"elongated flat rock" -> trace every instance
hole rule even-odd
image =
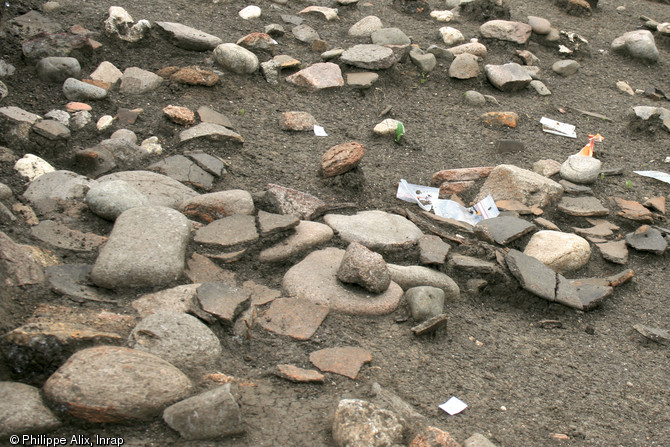
[[[423,235],[422,231],[413,223],[401,216],[392,214],[377,210],[363,211],[351,216],[335,214],[324,215],[324,220],[345,242],[357,242],[374,251],[393,250],[407,248],[417,243],[419,238]]]
[[[186,50],[199,51],[203,51],[212,50],[224,41],[220,38],[182,24],[170,22],[159,22],[154,24],[165,33],[175,45]]]
[[[277,244],[260,252],[259,257],[259,262],[280,262],[306,251],[312,247],[329,241],[333,236],[333,231],[329,226],[317,222],[305,221],[300,221],[299,225],[295,229],[295,233],[291,235]]]
[[[199,243],[229,247],[252,242],[259,238],[256,228],[254,216],[239,214],[234,215],[218,219],[197,231],[194,240]]]
[[[243,137],[235,132],[221,125],[210,123],[201,123],[183,131],[179,135],[180,144],[184,144],[192,140],[201,139],[215,142],[228,141],[243,143],[244,141]]]
[[[605,216],[609,214],[609,209],[605,208],[597,198],[593,197],[563,197],[558,204],[557,208],[564,213],[573,216],[589,217],[598,216]]]

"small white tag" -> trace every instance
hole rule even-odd
[[[446,412],[450,415],[454,415],[459,413],[463,411],[468,406],[464,402],[459,399],[455,397],[451,397],[448,401],[440,405],[439,404],[439,408]]]
[[[572,138],[576,138],[575,127],[576,126],[564,123],[544,117],[540,121],[543,127],[543,131],[549,133],[553,134]]]
[[[328,136],[328,135],[325,130],[324,127],[316,125],[314,125],[314,134],[317,136]]]

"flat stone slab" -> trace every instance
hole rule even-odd
[[[295,233],[291,235],[277,244],[261,251],[259,257],[259,262],[280,262],[311,249],[313,247],[331,240],[334,234],[332,229],[327,225],[316,222],[306,221],[301,221],[295,228]]]
[[[445,243],[441,238],[435,235],[424,235],[419,239],[418,243],[420,254],[420,263],[423,265],[440,265],[444,264],[451,248],[449,244]]]
[[[607,297],[613,293],[613,287],[607,285],[594,283],[594,281],[574,280],[569,280],[559,274],[557,277],[556,302],[557,302],[576,309],[586,311],[594,309]]]
[[[279,364],[276,371],[273,373],[277,376],[296,383],[324,383],[324,375],[315,370],[309,370],[288,364]]]
[[[259,238],[255,224],[255,216],[236,214],[215,221],[197,230],[194,239],[195,242],[211,245],[216,245],[224,247],[229,247],[253,242]]]
[[[384,46],[373,44],[360,44],[352,47],[344,51],[340,57],[344,63],[368,70],[380,70],[390,68],[396,61],[393,51],[389,48]]]
[[[310,353],[310,361],[321,371],[343,375],[355,380],[363,364],[368,363],[372,361],[372,355],[368,350],[357,347],[338,347],[334,348],[328,348]]]
[[[555,299],[557,280],[556,273],[551,269],[538,260],[519,251],[515,250],[510,250],[504,258],[510,271],[519,282],[523,289],[549,301],[554,301]]]
[[[296,227],[301,221],[296,216],[271,213],[266,212],[260,209],[257,216],[261,236],[266,236],[289,231]]]
[[[178,402],[165,409],[163,413],[163,419],[168,426],[179,433],[184,440],[208,440],[243,433],[245,429],[242,419],[240,407],[230,391],[231,384],[229,383],[201,393]]]
[[[91,272],[91,279],[98,286],[112,289],[128,287],[145,287],[165,285],[179,278],[183,274],[186,247],[190,238],[190,223],[184,215],[168,207],[137,207],[125,211],[117,219],[107,242],[102,248]]]
[[[182,155],[175,155],[164,159],[152,164],[147,169],[155,171],[172,178],[182,183],[208,190],[212,188],[214,180],[214,176],[203,169],[196,163],[192,160]]]
[[[324,220],[345,242],[357,242],[374,251],[401,250],[416,244],[423,233],[414,223],[401,216],[377,210],[359,212],[352,216],[333,214],[324,215]]]
[[[563,186],[565,193],[571,195],[593,195],[593,191],[592,188],[584,185],[580,185],[576,184],[564,179],[559,181],[559,185]]]
[[[489,194],[496,200],[517,200],[528,206],[537,206],[542,208],[558,201],[563,191],[561,185],[537,173],[511,165],[498,165],[490,173],[475,200],[477,202],[483,200]]]
[[[344,80],[342,76],[340,67],[336,64],[329,62],[324,62],[320,63],[316,63],[287,77],[286,81],[295,85],[315,91],[324,89],[340,87],[344,86]]]
[[[617,212],[618,216],[631,220],[652,224],[654,221],[653,213],[639,202],[626,200],[618,197],[614,197],[614,201],[621,211]]]
[[[614,235],[614,231],[620,230],[618,226],[614,225],[607,221],[602,219],[596,219],[597,223],[593,224],[593,226],[589,228],[584,228],[572,227],[572,230],[577,234],[584,237],[596,237],[605,238]]]
[[[55,247],[78,252],[87,252],[94,251],[105,242],[107,238],[91,233],[85,233],[71,229],[64,225],[51,220],[44,220],[37,225],[32,227],[30,231],[32,236]]]
[[[599,249],[602,256],[605,260],[618,264],[626,264],[628,261],[628,251],[625,240],[618,241],[613,241],[605,243],[600,243],[596,244],[597,248]]]
[[[315,304],[308,300],[299,298],[280,298],[273,301],[268,309],[262,314],[258,320],[261,326],[267,330],[280,335],[285,335],[300,340],[307,340],[311,338],[326,317],[329,312],[328,307]]]
[[[664,253],[667,248],[667,242],[659,230],[656,229],[647,225],[643,225],[634,232],[628,233],[625,238],[627,244],[636,250],[641,251],[654,253],[660,255]]]
[[[372,315],[383,315],[393,312],[399,304],[403,294],[402,290],[394,281],[384,293],[374,295],[359,286],[344,284],[337,280],[337,272],[344,256],[345,251],[337,248],[327,248],[310,253],[304,260],[290,268],[286,273],[282,282],[282,288],[285,295],[309,300],[316,304],[328,307],[333,311],[347,314]]]
[[[588,196],[590,197],[562,197],[557,207],[560,211],[568,215],[586,217],[601,216],[605,216],[609,214],[609,209],[605,208],[597,198]]]
[[[200,106],[197,110],[198,115],[202,122],[217,124],[230,129],[234,129],[235,127],[229,118],[225,115],[207,106]]]
[[[447,326],[447,314],[439,314],[423,322],[416,326],[412,327],[412,332],[417,336],[419,336],[434,333],[442,329],[446,330]]]
[[[231,141],[239,143],[243,143],[244,141],[243,137],[235,132],[223,126],[212,123],[201,123],[179,133],[179,140],[180,144],[184,144],[193,140],[204,140],[212,142],[216,142]]]
[[[98,179],[99,184],[108,180],[123,180],[142,194],[147,198],[149,204],[153,206],[164,206],[176,209],[186,200],[194,197],[199,194],[185,185],[167,176],[161,174],[148,171],[123,171],[103,176]]]
[[[6,345],[7,361],[12,370],[20,372],[23,379],[41,383],[51,375],[74,351],[97,344],[109,345],[123,343],[123,338],[115,332],[107,332],[95,329],[79,322],[60,321],[63,316],[59,315],[54,318],[44,315],[51,315],[53,308],[43,310],[39,317],[5,334],[3,340]],[[77,317],[82,319],[81,312]]]
[[[186,50],[201,51],[213,50],[217,46],[223,42],[222,39],[199,30],[179,23],[169,22],[162,22],[154,22],[156,26],[166,34],[175,45]]]
[[[645,337],[651,340],[663,345],[670,346],[670,331],[664,330],[665,329],[656,328],[640,324],[637,324],[633,326],[635,330]]]
[[[208,282],[200,285],[197,289],[197,298],[203,310],[213,315],[225,323],[230,324],[249,306],[250,296],[249,292],[224,283]]]
[[[188,152],[184,152],[184,155],[192,160],[201,168],[210,174],[216,177],[222,176],[225,172],[225,165],[223,161],[219,158],[206,153],[201,151],[192,151]]]
[[[499,216],[494,218],[484,220],[478,223],[474,228],[475,235],[486,241],[495,242],[501,245],[505,245],[537,229],[535,225],[523,219],[511,216]]]
[[[187,269],[186,274],[190,280],[194,283],[217,282],[221,282],[232,285],[236,283],[236,275],[232,270],[223,269],[208,257],[197,253],[194,253],[187,261]]]
[[[111,293],[106,289],[101,289],[92,285],[88,279],[92,266],[87,264],[65,264],[46,267],[47,281],[53,292],[62,295],[67,296],[76,301],[116,302],[117,298],[115,294]]]
[[[482,274],[492,274],[499,271],[499,267],[495,263],[483,260],[483,259],[462,255],[452,255],[450,261],[455,269],[467,272],[472,272]]]
[[[28,112],[18,107],[14,106],[9,106],[5,107],[0,107],[0,119],[7,120],[16,123],[22,123],[35,124],[41,117],[41,116]]]
[[[216,320],[210,315],[202,310],[197,299],[197,289],[201,284],[187,284],[153,293],[143,295],[129,304],[137,311],[138,315],[142,318],[157,312],[163,312],[188,313],[199,317],[201,319],[212,323]]]
[[[3,439],[13,435],[28,433],[37,433],[48,432],[55,429],[61,425],[60,421],[46,406],[43,402],[38,388],[21,383],[2,381],[0,385],[0,418],[3,422],[0,428],[0,435]]]

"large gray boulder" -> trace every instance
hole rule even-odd
[[[190,223],[184,215],[168,207],[136,207],[126,211],[118,217],[106,245],[102,248],[91,272],[91,279],[98,286],[111,289],[131,287],[149,287],[166,285],[182,276],[184,267],[186,246],[190,238]]]

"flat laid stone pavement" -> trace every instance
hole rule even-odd
[[[605,208],[600,201],[600,200],[594,197],[586,196],[588,197],[562,197],[557,207],[561,211],[566,214],[573,216],[588,217],[601,216],[605,216],[609,214],[609,209]]]
[[[182,285],[152,293],[146,294],[131,302],[131,306],[137,311],[138,315],[142,318],[157,312],[180,312],[196,314],[199,307],[196,290],[201,284],[189,284]],[[203,313],[201,309],[199,313]]]
[[[537,229],[535,225],[523,219],[511,216],[500,216],[484,220],[478,223],[474,228],[475,234],[480,237],[490,242],[495,242],[501,245],[505,245]]]
[[[116,302],[117,298],[115,294],[107,290],[92,286],[88,279],[92,266],[87,264],[60,264],[46,267],[45,271],[47,276],[47,281],[50,287],[55,293],[69,297],[75,301],[83,301]]]
[[[195,242],[211,245],[216,245],[224,247],[231,247],[239,244],[243,244],[253,242],[259,238],[256,228],[255,217],[248,215],[237,214],[220,219],[218,219],[204,227],[197,230],[194,238]]]
[[[375,295],[358,286],[341,283],[336,276],[344,255],[344,250],[330,247],[311,253],[302,261],[290,268],[283,277],[282,286],[285,295],[309,300],[316,304],[326,306],[333,311],[347,314],[370,315],[383,315],[393,312],[398,306],[403,295],[403,290],[393,281],[384,293]]]
[[[363,211],[351,216],[335,214],[327,214],[323,219],[345,242],[357,242],[374,251],[400,250],[416,244],[423,233],[414,223],[401,216],[377,210]]]
[[[526,290],[549,301],[554,301],[556,292],[556,273],[537,259],[522,253],[516,250],[511,250],[505,257],[506,262],[511,272],[519,282],[524,290]]]
[[[330,372],[343,375],[352,379],[356,379],[360,370],[364,363],[368,363],[372,361],[372,355],[368,350],[357,347],[338,347],[334,348],[328,348],[310,353],[310,361],[320,370],[326,372]]]
[[[230,284],[235,284],[236,274],[232,271],[220,268],[211,258],[195,253],[187,261],[187,267],[186,274],[190,280],[194,283],[219,282]]]
[[[618,241],[612,241],[604,243],[600,243],[596,244],[596,246],[605,260],[618,264],[623,264],[625,265],[628,261],[628,252],[625,240],[620,240]]]
[[[281,335],[285,335],[300,340],[307,340],[311,338],[329,313],[329,309],[325,306],[317,305],[308,300],[300,298],[281,298],[273,301],[270,306],[260,317],[258,321],[263,328],[267,330]]]
[[[180,182],[207,190],[212,188],[214,180],[214,176],[198,166],[193,160],[182,155],[175,155],[159,161],[149,166],[148,169],[159,172]]]
[[[64,225],[51,220],[44,220],[37,225],[31,228],[31,235],[42,241],[59,248],[79,252],[87,252],[94,251],[108,239],[93,233],[85,233],[71,229]]]
[[[257,216],[259,229],[262,237],[291,230],[300,224],[300,220],[296,216],[272,213],[266,212],[262,210],[259,210]]]
[[[258,258],[262,262],[279,262],[306,251],[315,246],[328,241],[332,238],[334,234],[332,229],[327,225],[316,222],[308,221],[301,221],[295,228],[295,233],[291,235],[277,244],[261,251]]]
[[[208,282],[201,285],[197,290],[197,298],[203,310],[215,316],[225,323],[231,324],[238,315],[249,305],[250,297],[250,292],[238,288],[224,283],[216,282]]]
[[[643,225],[633,232],[626,234],[625,239],[627,244],[636,250],[640,251],[651,252],[660,255],[664,253],[667,248],[667,242],[660,231],[647,225]]]

